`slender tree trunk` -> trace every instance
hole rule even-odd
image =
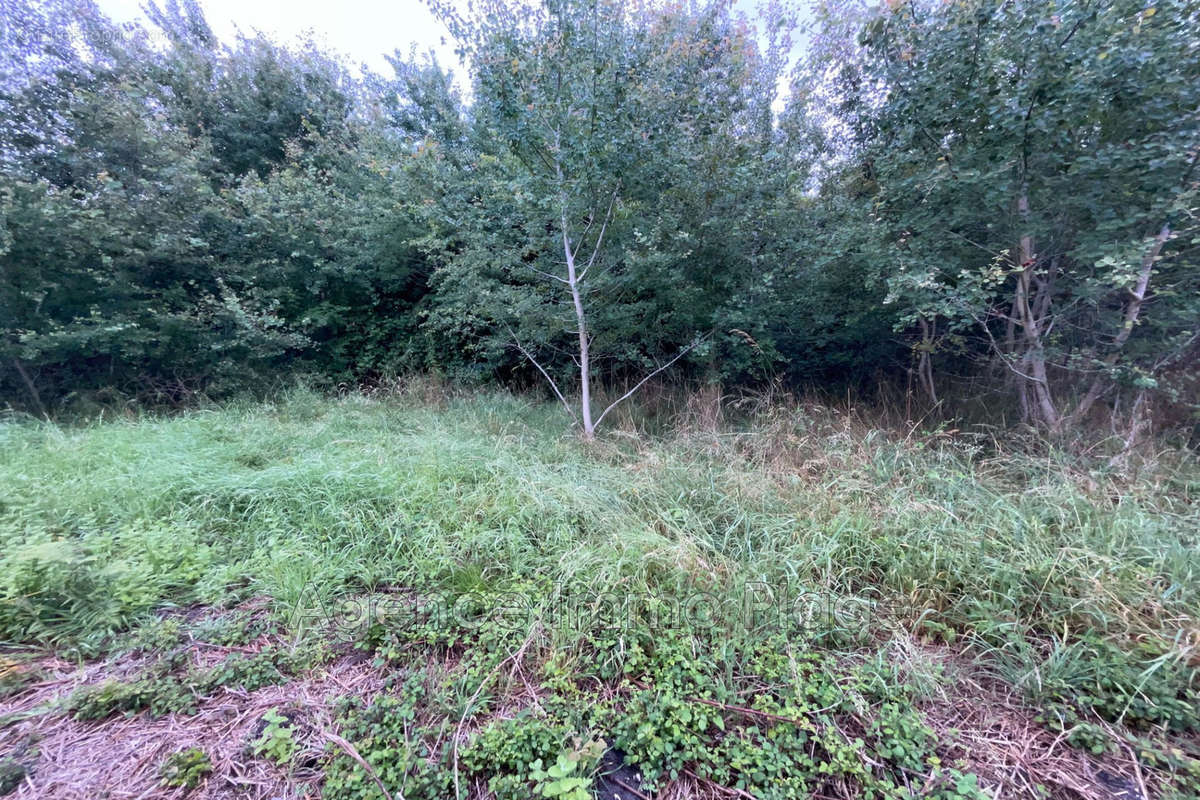
[[[572,243],[569,224],[567,195],[561,164],[555,163],[560,191],[562,244],[567,272],[565,278],[536,270],[541,275],[566,285],[570,293],[577,325],[579,351],[577,360],[580,373],[581,415],[575,418],[572,407],[549,373],[519,341],[514,334],[514,344],[544,376],[568,412],[582,426],[584,439],[590,441],[595,438],[595,430],[610,411],[635,393],[650,380],[670,367],[698,345],[705,338],[699,335],[673,357],[647,374],[631,388],[593,417],[590,377],[590,341],[584,302],[584,283],[587,275],[598,259],[617,196],[614,192],[595,240],[591,246],[590,253],[580,270],[578,258],[579,251],[587,237],[587,230],[583,231],[578,242]]]
[[[1146,411],[1146,392],[1143,388],[1138,393],[1131,408],[1129,428],[1121,451],[1110,458],[1108,463],[1110,467],[1117,467],[1124,466],[1131,453],[1143,437],[1143,433],[1150,423],[1149,415]]]
[[[1012,377],[1017,395],[1020,413],[1020,418],[1023,423],[1030,423],[1033,415],[1028,389],[1028,382],[1014,374]],[[1024,359],[1021,360],[1022,370],[1026,370]]]
[[[1044,344],[1045,331],[1042,324],[1048,313],[1052,282],[1048,279],[1039,286],[1037,299],[1031,299],[1031,291],[1038,259],[1034,252],[1032,236],[1026,234],[1021,236],[1019,246],[1021,271],[1018,275],[1014,301],[1016,319],[1022,330],[1022,349],[1024,354],[1017,379],[1023,413],[1027,414],[1049,429],[1057,430],[1061,423],[1061,416],[1056,407],[1049,386]],[[1028,223],[1029,209],[1027,191],[1023,188],[1018,200],[1018,212],[1024,222]]]
[[[578,258],[595,218],[591,218],[577,241],[573,243],[570,230],[568,192],[562,164],[559,159],[560,135],[557,129],[554,133],[554,165],[560,204],[560,221],[563,250],[567,273],[565,278],[536,270],[538,274],[566,285],[570,293],[577,325],[579,353],[577,359],[580,377],[580,416],[575,420],[582,425],[584,439],[590,441],[595,438],[595,430],[609,411],[631,396],[651,379],[671,366],[694,348],[704,338],[698,336],[672,358],[647,374],[631,388],[593,417],[590,377],[590,340],[583,297],[586,277],[599,258],[619,191],[614,190],[598,232],[590,247],[590,252],[580,269]],[[545,377],[568,412],[574,416],[571,406],[550,375],[519,342],[514,336],[515,345]]]
[[[912,382],[913,384],[913,368],[910,366],[907,371],[907,383],[905,395],[905,420],[908,421],[912,419],[912,415],[911,411],[913,391]]]
[[[580,284],[583,277],[577,270],[576,261],[577,248],[583,241],[572,247],[568,217],[568,194],[559,151],[561,144],[560,132],[556,130],[554,134],[555,148],[554,165],[560,200],[560,221],[564,254],[567,270],[566,283],[571,295],[578,329],[581,406],[581,417],[584,439],[594,440],[595,428],[592,417],[590,379],[589,337]],[[584,273],[592,265],[603,241],[603,235],[608,223],[607,214]]]
[[[922,385],[932,404],[936,406],[938,402],[933,376],[931,362],[931,354],[936,332],[935,328],[936,322],[931,323],[922,317],[919,321],[922,334],[922,340],[920,356],[918,363],[918,376]]]
[[[589,340],[585,313],[579,283],[579,278],[569,236],[564,223],[563,240],[568,278],[567,283],[571,295],[578,327],[580,382],[581,390],[581,415],[585,440],[590,440],[594,438],[595,427],[592,419],[590,381]]]
[[[1092,384],[1079,405],[1071,415],[1072,420],[1077,420],[1085,416],[1103,392],[1108,369],[1115,365],[1120,351],[1130,336],[1138,320],[1141,308],[1146,296],[1153,268],[1165,243],[1170,236],[1171,230],[1169,223],[1164,223],[1144,256],[1137,280],[1125,309],[1122,327],[1114,339],[1111,351],[1104,363],[1104,370],[1094,378]]]
[[[42,417],[48,418],[48,415],[35,385],[30,376],[18,358],[12,357],[12,364],[22,380],[33,402],[34,406]]]

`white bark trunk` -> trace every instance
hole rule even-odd
[[[1131,296],[1124,313],[1122,327],[1114,339],[1111,352],[1105,360],[1105,369],[1110,368],[1115,365],[1121,349],[1131,334],[1138,320],[1141,308],[1147,293],[1153,268],[1165,243],[1170,236],[1171,230],[1169,223],[1164,223],[1143,258],[1137,281],[1131,292]],[[1075,420],[1083,418],[1103,392],[1106,375],[1103,373],[1095,377],[1087,393],[1071,416]]]
[[[565,207],[562,217],[563,232],[562,230],[564,252],[567,268],[567,284],[571,295],[578,328],[580,384],[581,390],[581,413],[584,438],[590,440],[594,438],[595,426],[592,419],[590,381],[590,354],[586,316],[580,289],[580,279],[576,269],[575,256],[572,248],[568,231]]]

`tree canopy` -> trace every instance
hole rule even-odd
[[[193,0],[150,4],[146,25],[116,25],[87,0],[0,0],[0,395],[8,405],[41,413],[104,396],[169,403],[255,388],[270,378],[300,372],[331,384],[430,369],[463,380],[546,385],[590,434],[607,405],[650,374],[746,386],[903,386],[935,408],[986,385],[992,416],[1056,431],[1105,419],[1134,437],[1156,418],[1195,428],[1200,400],[1200,228],[1197,223],[1200,134],[1200,5],[1192,0],[823,2],[804,15],[767,3],[751,18],[716,0],[555,0],[431,5],[458,44],[468,74],[456,78],[430,55],[394,53],[390,75],[369,74],[309,43],[285,45],[261,35],[220,42]]]

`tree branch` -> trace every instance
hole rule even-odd
[[[13,366],[25,385],[35,407],[42,417],[48,420],[49,417],[35,384],[27,371],[21,363],[20,359],[14,356],[11,360]]]
[[[1105,366],[1110,369],[1115,365],[1121,349],[1130,336],[1137,322],[1148,288],[1153,268],[1158,259],[1164,245],[1171,233],[1170,222],[1163,224],[1144,256],[1135,287],[1130,291],[1131,297],[1123,316],[1123,323],[1111,346],[1111,352],[1105,360]],[[1078,420],[1086,414],[1102,394],[1103,380],[1108,370],[1095,377],[1091,386],[1071,416],[1073,420]]]
[[[603,222],[595,245],[586,265],[579,275],[578,280],[583,280],[592,266],[600,250],[607,227],[611,219],[613,208],[618,191],[614,190]],[[582,239],[580,245],[582,245]]]
[[[524,265],[529,269],[535,273],[544,277],[569,285],[569,281],[566,279],[543,271],[529,265]]]
[[[707,337],[698,336],[669,361],[648,374],[631,389],[608,406],[597,419],[595,424],[597,428],[606,414],[616,406],[635,393],[639,388],[656,375],[667,369]]]
[[[577,426],[579,421],[577,416],[553,379],[534,357],[519,341],[515,334],[509,326],[506,326],[513,340],[514,346],[533,364],[549,383],[552,389]]]

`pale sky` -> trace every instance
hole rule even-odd
[[[286,43],[309,31],[330,49],[386,75],[390,70],[383,56],[400,48],[405,54],[414,42],[420,51],[434,50],[443,66],[454,68],[457,78],[462,78],[448,33],[434,18],[421,0],[251,0],[199,0],[210,24],[222,41],[233,41],[237,29],[249,34],[258,30]],[[100,9],[117,22],[145,20],[141,8],[143,0],[96,0]]]
[[[451,70],[460,89],[469,94],[469,81],[454,51],[454,45],[448,32],[433,16],[422,0],[199,0],[209,23],[222,42],[233,42],[238,30],[249,35],[259,31],[281,42],[290,42],[309,33],[328,50],[340,54],[381,74],[390,75],[390,67],[384,57],[399,49],[405,56],[415,44],[419,53],[433,51],[442,67]],[[141,7],[146,0],[96,0],[100,9],[118,23],[145,19]],[[753,21],[756,14],[757,0],[735,0],[734,5]],[[782,75],[774,108],[777,113],[782,110],[788,85],[787,77]],[[807,38],[802,31],[795,31],[792,55],[794,61]]]

